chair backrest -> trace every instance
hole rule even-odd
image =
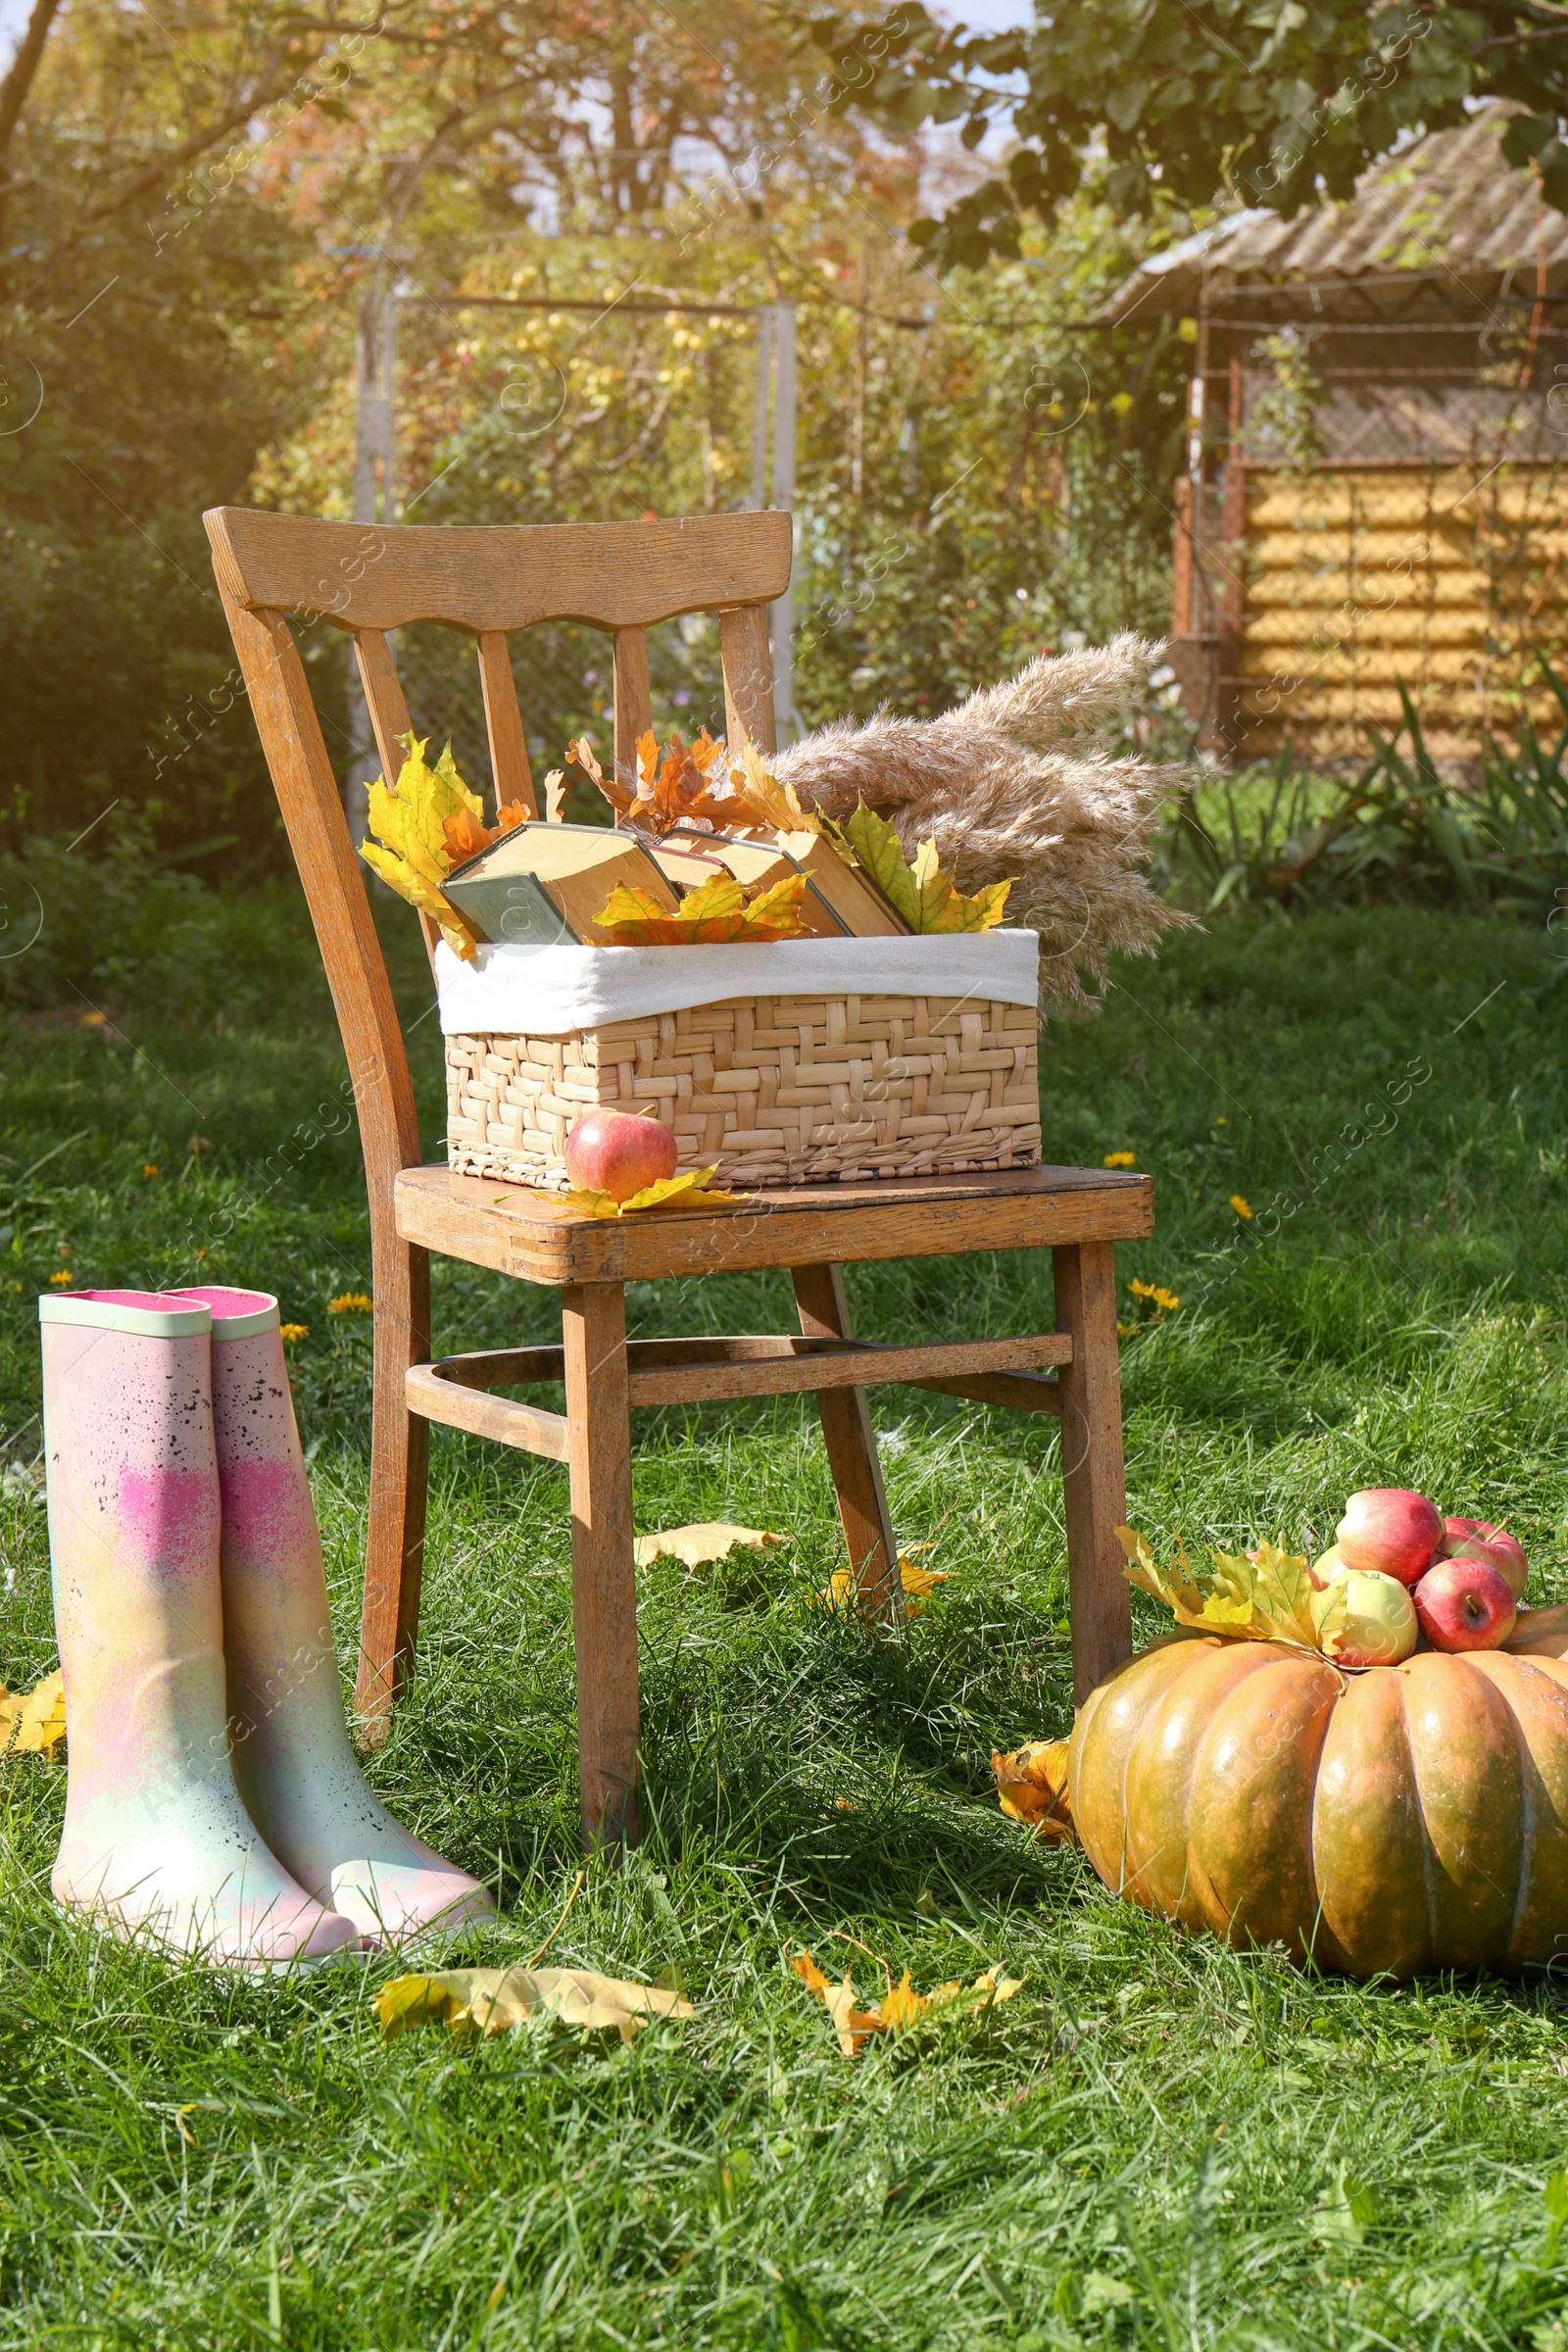
[[[350,1067],[365,1151],[373,1225],[390,1217],[392,1178],[421,1155],[407,1056],[358,860],[289,616],[319,617],[351,633],[383,773],[396,777],[410,721],[387,633],[417,621],[444,623],[475,637],[493,780],[499,798],[536,808],[507,640],[512,632],[545,620],[574,620],[613,633],[614,756],[627,763],[652,715],[645,629],[656,622],[696,611],[718,614],[727,727],[742,724],[764,754],[776,750],[765,607],[788,585],[793,528],[787,513],[765,511],[649,522],[528,526],[375,526],[220,507],[205,516],[220,595],[332,991]]]

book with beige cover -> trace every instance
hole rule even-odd
[[[599,928],[598,919],[615,887],[625,885],[648,894],[663,911],[674,912],[677,894],[641,839],[623,830],[536,820],[525,821],[449,874],[442,886],[444,893],[486,941],[529,945],[612,944],[612,936]]]

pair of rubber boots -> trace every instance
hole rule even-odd
[[[56,1621],[65,1690],[69,1766],[66,1823],[51,1885],[58,1900],[162,1945],[222,1966],[274,1969],[420,1936],[494,1911],[486,1890],[401,1828],[364,1783],[345,1730],[320,1546],[296,1427],[274,1298],[264,1293],[198,1288],[168,1293],[85,1292],[40,1299],[47,1492]]]

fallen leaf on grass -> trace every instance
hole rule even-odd
[[[58,1670],[43,1679],[26,1694],[12,1694],[0,1683],[0,1752],[46,1752],[66,1735],[66,1721],[62,1675]]]
[[[744,1196],[712,1186],[716,1165],[699,1169],[678,1171],[673,1177],[657,1180],[618,1203],[609,1193],[588,1189],[572,1189],[564,1196],[566,1205],[578,1213],[606,1219],[672,1204],[689,1205],[733,1202]]]
[[[787,1539],[775,1533],[727,1523],[702,1522],[636,1538],[634,1547],[635,1565],[642,1569],[662,1557],[671,1557],[691,1568],[722,1560],[736,1547],[764,1548],[781,1545]]]
[[[375,1999],[383,2040],[422,2024],[445,2022],[457,2036],[490,2035],[514,2030],[531,2018],[545,2016],[577,2030],[615,2030],[628,2045],[652,2017],[691,2018],[693,2005],[674,1990],[621,1981],[583,1970],[553,1968],[532,1971],[514,1966],[504,1969],[471,1969],[400,1977],[385,1985]]]
[[[1034,1826],[1042,1842],[1062,1839],[1077,1842],[1067,1788],[1069,1740],[1029,1741],[1006,1755],[994,1751],[991,1760],[998,1784],[1001,1808],[1009,1817]]]
[[[922,1603],[940,1584],[948,1580],[948,1573],[920,1567],[906,1556],[901,1555],[900,1564],[901,1583],[906,1601],[906,1615],[922,1614]],[[856,1603],[856,1588],[850,1567],[844,1566],[835,1571],[820,1598],[832,1607],[853,1607]]]
[[[1022,1981],[1003,1977],[995,1966],[966,1986],[956,1980],[946,1983],[927,1995],[915,1991],[907,1969],[897,1986],[891,1985],[881,2000],[867,2008],[859,2007],[850,1971],[837,1985],[817,1966],[808,1950],[793,1956],[790,1964],[808,1989],[822,2001],[832,2020],[842,2054],[853,2058],[872,2034],[904,2032],[928,2021],[989,2009],[1021,1989]]]

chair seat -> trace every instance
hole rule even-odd
[[[539,1284],[551,1286],[1013,1249],[1145,1238],[1153,1225],[1153,1180],[1141,1173],[1046,1166],[965,1175],[760,1188],[726,1203],[678,1204],[618,1219],[595,1218],[551,1196],[428,1165],[402,1170],[395,1187],[396,1232],[408,1243]]]

